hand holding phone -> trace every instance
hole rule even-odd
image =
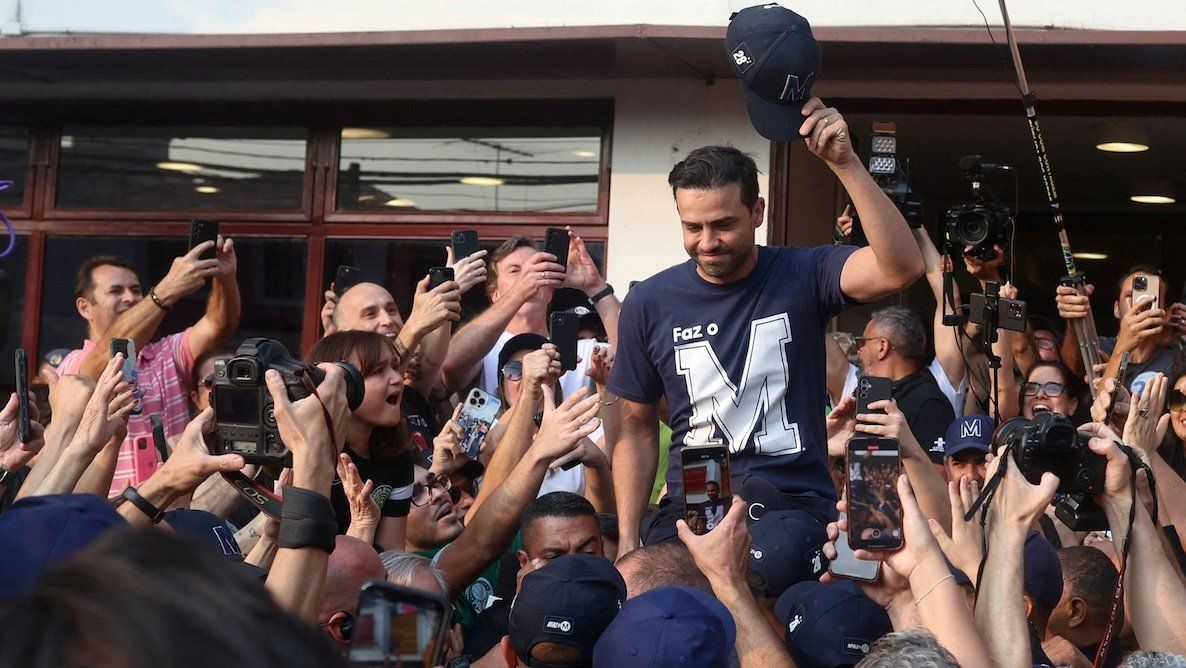
[[[879,570],[879,562],[860,559],[856,557],[853,548],[849,545],[848,533],[840,530],[836,539],[833,543],[836,551],[836,557],[830,560],[828,570],[834,576],[866,582],[876,582]],[[840,513],[840,519],[846,519],[846,513]]]
[[[456,230],[451,233],[450,238],[454,261],[459,261],[477,252],[481,248],[477,230]]]
[[[579,315],[569,312],[553,312],[549,317],[549,341],[557,346],[563,368],[567,371],[575,370],[578,362],[577,348],[579,329]]]
[[[892,381],[889,377],[866,376],[860,376],[857,381],[856,394],[856,415],[865,414],[886,414],[884,409],[873,410],[869,408],[870,405],[879,401],[888,401],[892,399]]]
[[[334,283],[334,291],[339,297],[352,287],[363,281],[362,278],[362,270],[356,267],[345,265],[339,265],[336,271]]]
[[[568,262],[569,240],[569,234],[567,230],[560,228],[547,228],[545,239],[544,252],[554,255],[556,258],[555,262],[567,268]]]
[[[681,463],[684,497],[685,520],[694,534],[702,535],[712,530],[723,520],[729,509],[732,497],[730,483],[729,459],[727,446],[707,446],[685,447],[681,450]]]
[[[892,438],[858,436],[849,440],[847,459],[848,542],[852,549],[879,550],[897,550],[903,545],[903,518],[902,506],[897,491],[897,481],[901,470],[899,442]]]
[[[18,442],[23,443],[29,443],[32,439],[28,384],[27,354],[23,348],[16,348],[15,355],[16,390],[18,400]]]
[[[134,339],[112,338],[110,344],[111,355],[124,354],[123,371],[123,379],[134,388],[134,398],[135,402],[131,414],[140,415],[143,409],[143,394],[138,382],[137,356]]]
[[[191,221],[191,230],[189,246],[191,250],[202,243],[209,241],[214,242],[214,245],[199,255],[199,259],[203,260],[214,259],[216,252],[216,248],[219,231],[219,222],[211,220],[202,220],[196,219]]]
[[[461,411],[457,419],[462,429],[460,445],[465,456],[471,459],[477,458],[484,439],[491,429],[497,417],[501,404],[499,399],[477,388],[472,388],[463,403]]]
[[[1139,274],[1133,277],[1131,303],[1136,307],[1139,303],[1150,302],[1146,309],[1154,309],[1159,308],[1159,300],[1161,284],[1161,279],[1159,276],[1143,274]]]
[[[429,282],[427,288],[430,291],[446,282],[455,280],[455,273],[453,268],[447,267],[439,267],[431,267],[428,272]]]

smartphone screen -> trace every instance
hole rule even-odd
[[[451,233],[450,242],[452,247],[454,260],[458,261],[480,250],[480,243],[477,230],[468,229],[470,230],[456,230]]]
[[[501,404],[499,399],[477,388],[472,388],[466,398],[458,418],[462,431],[461,444],[464,454],[471,459],[476,459],[480,451],[481,445],[496,420]]]
[[[360,589],[357,619],[351,637],[348,658],[352,666],[400,666],[404,668],[432,668],[441,664],[445,646],[445,634],[448,627],[450,605],[442,597],[420,590],[393,584],[380,580],[370,580]]]
[[[191,249],[206,241],[212,241],[216,243],[219,231],[219,225],[218,221],[194,219],[191,223],[191,231],[189,247]],[[204,260],[215,258],[215,250],[214,246],[200,254],[199,258]]]
[[[847,463],[847,489],[849,530],[848,534],[849,544],[853,549],[882,550],[899,549],[902,544],[902,508],[896,489],[897,479],[900,473],[900,452],[897,440],[879,437],[856,437],[849,441]]]
[[[860,376],[857,381],[856,394],[856,414],[886,414],[883,409],[873,410],[868,407],[871,403],[892,399],[892,380],[886,377],[868,376]]]
[[[23,348],[17,348],[15,354],[16,393],[18,398],[18,440],[22,443],[27,443],[32,440],[30,418],[27,354]]]
[[[361,273],[361,269],[347,265],[339,265],[336,272],[334,283],[334,291],[340,296],[350,288],[362,282]]]
[[[547,228],[546,232],[544,252],[550,253],[556,257],[556,263],[567,267],[568,262],[569,235],[566,229],[559,228]]]
[[[877,579],[879,562],[860,559],[856,558],[854,552],[849,543],[847,532],[840,531],[834,544],[838,556],[829,563],[829,572],[836,576],[868,582],[872,582]],[[846,517],[846,513],[840,513],[841,519]]]
[[[137,358],[134,340],[130,339],[112,338],[110,343],[112,356],[118,353],[124,354],[123,379],[134,387],[134,397],[135,401],[132,414],[141,415],[143,407],[142,401],[143,397],[138,381]]]
[[[455,273],[453,269],[448,267],[431,267],[428,272],[429,279],[428,290],[434,289],[447,281],[455,280]]]
[[[701,535],[713,530],[724,518],[731,503],[731,497],[728,450],[726,445],[712,446],[684,447],[681,452],[682,479],[684,488],[685,520],[694,533]]]
[[[577,348],[579,328],[579,315],[569,312],[553,312],[549,317],[549,341],[557,346],[563,368],[570,371],[577,368]]]

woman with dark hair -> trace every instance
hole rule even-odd
[[[1036,413],[1047,412],[1061,413],[1079,422],[1086,421],[1077,419],[1080,404],[1082,396],[1087,386],[1062,362],[1042,360],[1036,363],[1031,367],[1021,388],[1020,404],[1022,417],[1032,420]]]
[[[408,444],[401,414],[400,401],[404,386],[400,360],[391,341],[384,335],[372,332],[352,330],[329,335],[317,342],[307,355],[308,362],[350,362],[358,368],[364,379],[365,392],[361,405],[352,413],[349,425],[338,427],[347,429],[344,452],[357,469],[360,480],[373,482],[372,498],[379,507],[380,518],[373,542],[381,549],[404,550],[406,525],[414,479],[414,454]],[[351,522],[350,502],[340,480],[335,480],[331,498],[337,517],[340,534],[346,534]]]

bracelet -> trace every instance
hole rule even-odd
[[[281,513],[281,521],[277,544],[279,548],[299,549],[306,547],[318,547],[329,553],[333,553],[338,527],[335,512],[329,499],[314,491],[285,485],[283,492],[283,507]]]
[[[601,406],[606,407],[610,406],[616,403],[620,398],[620,396],[615,396],[613,399],[607,402],[599,401]]]
[[[595,304],[600,300],[615,293],[614,292],[613,286],[607,283],[605,288],[601,291],[589,297],[590,303]]]
[[[157,294],[154,287],[150,291],[150,297],[152,301],[157,307],[166,312],[170,310],[170,307],[163,303]]]
[[[933,585],[921,596],[915,599],[915,606],[919,605],[927,596],[946,580],[954,579],[954,575],[948,574]]]
[[[122,492],[121,497],[132,503],[138,509],[150,518],[153,524],[159,524],[164,517],[164,511],[158,508],[138,493],[135,487],[129,486]]]

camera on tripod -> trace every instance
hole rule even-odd
[[[279,373],[291,402],[310,396],[313,389],[325,378],[325,372],[317,366],[294,359],[280,342],[265,338],[253,338],[242,342],[234,357],[216,362],[212,395],[216,431],[215,454],[241,454],[248,463],[291,467],[291,454],[281,439],[274,412],[274,404],[264,378],[265,371],[272,369]],[[335,362],[345,373],[347,402],[352,411],[363,402],[364,382],[358,368],[347,362]]]
[[[1056,507],[1056,516],[1073,531],[1104,530],[1108,528],[1106,516],[1092,498],[1102,493],[1105,478],[1106,458],[1091,451],[1087,446],[1089,437],[1079,433],[1067,417],[1057,413],[1043,412],[1035,416],[1033,420],[1017,417],[1003,423],[994,439],[994,449],[1011,447],[1013,459],[1021,473],[1033,484],[1038,484],[1044,472],[1053,473],[1059,480],[1058,493],[1060,497]]]
[[[922,227],[922,202],[913,191],[909,183],[908,178],[897,156],[897,147],[896,124],[892,122],[875,122],[872,127],[872,131],[868,169],[874,180],[900,211],[911,229]],[[849,244],[859,246],[867,246],[868,242],[854,207],[852,231],[849,235]]]
[[[995,255],[994,246],[1006,247],[1013,222],[1007,209],[984,195],[983,179],[986,171],[1012,170],[1009,166],[983,163],[979,155],[972,155],[961,158],[958,166],[972,184],[974,202],[950,208],[946,213],[945,242],[950,252],[957,250],[961,253],[982,260],[991,260]]]

